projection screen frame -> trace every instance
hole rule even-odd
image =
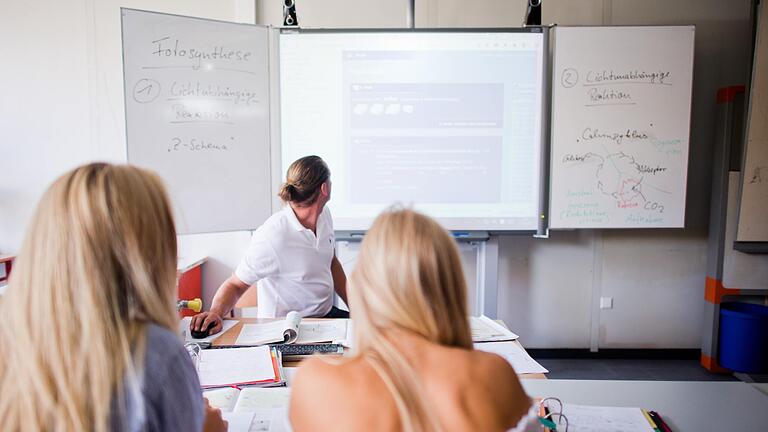
[[[453,234],[458,234],[457,238],[467,236],[500,235],[548,237],[548,207],[550,186],[549,181],[549,159],[551,143],[551,62],[550,26],[531,26],[525,27],[463,28],[361,28],[317,29],[274,28],[270,40],[270,57],[271,61],[270,74],[270,103],[271,129],[270,136],[271,144],[272,190],[276,192],[282,183],[282,122],[280,60],[280,37],[287,34],[338,34],[361,33],[534,33],[542,34],[542,50],[541,111],[538,180],[539,194],[538,198],[537,225],[535,229],[504,230],[500,229],[474,229],[470,230],[452,229]],[[345,229],[336,231],[347,239],[354,241],[362,238],[366,229]],[[276,196],[272,202],[272,212],[278,211],[283,205]]]

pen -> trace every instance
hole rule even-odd
[[[646,419],[654,430],[656,432],[661,432],[660,428],[658,427],[651,416],[649,412],[644,409],[641,409],[642,412]]]
[[[659,428],[662,432],[671,432],[671,430],[658,413],[654,411],[650,411],[649,413],[652,417]]]

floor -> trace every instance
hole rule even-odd
[[[539,358],[532,356],[550,372],[546,375],[550,379],[618,380],[653,380],[676,381],[734,381],[738,380],[732,375],[710,373],[701,366],[698,360],[690,359],[590,359],[556,358]]]

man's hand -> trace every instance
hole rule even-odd
[[[228,429],[228,422],[223,420],[222,415],[220,409],[211,407],[207,399],[204,397],[205,409],[205,415],[203,428],[203,432],[226,432]]]
[[[209,336],[220,332],[223,328],[223,324],[221,316],[215,312],[209,311],[200,313],[192,317],[190,324],[190,329],[196,331],[204,331],[212,322],[214,325],[209,332]]]

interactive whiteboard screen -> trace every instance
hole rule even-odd
[[[516,32],[472,31],[371,31],[282,33],[279,38],[281,115],[281,155],[283,175],[291,162],[303,156],[317,154],[326,160],[332,172],[332,198],[329,204],[337,230],[366,230],[380,211],[397,202],[436,217],[448,230],[533,230],[537,229],[541,178],[542,120],[544,93],[545,40],[541,29],[524,29]]]

